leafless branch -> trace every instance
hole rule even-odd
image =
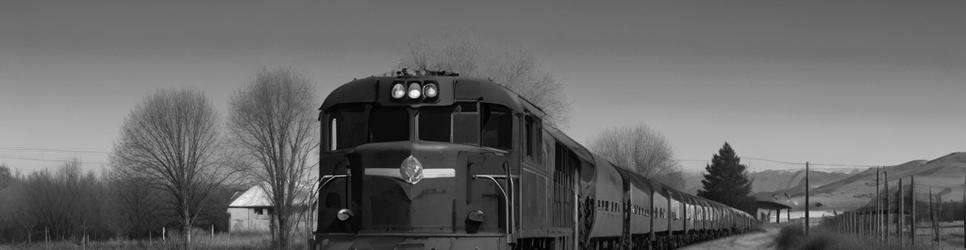
[[[277,229],[275,233],[276,248],[286,249],[294,223],[289,219],[298,212],[297,207],[306,205],[297,203],[298,199],[305,196],[312,190],[310,177],[312,164],[308,162],[309,156],[318,145],[317,139],[316,102],[315,90],[307,78],[288,69],[264,69],[257,73],[253,81],[233,97],[229,124],[233,137],[233,142],[243,151],[243,159],[249,161],[247,172],[256,180],[269,195],[274,210],[273,219]]]
[[[457,72],[464,76],[486,79],[490,79],[512,90],[538,106],[548,115],[544,120],[551,125],[560,127],[566,125],[571,109],[571,104],[564,92],[564,86],[556,81],[551,75],[540,70],[536,59],[530,54],[522,50],[513,51],[509,50],[502,53],[494,53],[477,43],[465,40],[440,39],[441,42],[430,43],[423,40],[410,45],[408,53],[399,63],[398,68],[441,70]]]
[[[162,90],[148,97],[130,113],[123,125],[120,139],[116,143],[112,158],[112,164],[128,169],[132,173],[143,176],[147,183],[159,188],[169,198],[168,202],[175,210],[182,222],[186,237],[185,248],[190,242],[190,230],[193,220],[198,214],[200,204],[206,200],[212,189],[229,179],[236,171],[217,158],[223,150],[216,127],[216,113],[205,96],[197,91],[184,90],[180,91]]]
[[[591,145],[591,149],[597,154],[607,159],[611,162],[621,167],[636,171],[646,177],[674,186],[678,183],[669,183],[665,180],[672,178],[680,178],[681,169],[673,155],[673,151],[665,138],[658,132],[645,125],[641,124],[636,126],[613,128],[600,132]]]

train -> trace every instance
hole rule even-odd
[[[618,166],[593,153],[558,129],[545,123],[546,114],[536,105],[502,85],[490,80],[462,77],[454,73],[425,71],[410,73],[403,70],[387,76],[374,76],[353,80],[334,89],[324,100],[319,110],[320,127],[318,205],[312,249],[404,250],[483,249],[487,250],[548,249],[670,249],[696,242],[749,231],[759,223],[754,217],[740,210],[668,187]]]

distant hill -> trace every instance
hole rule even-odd
[[[749,176],[753,178],[752,193],[773,193],[777,191],[782,191],[792,189],[800,189],[804,187],[804,170],[793,171],[785,170],[766,170],[764,171],[754,172]],[[850,174],[818,171],[810,171],[810,185],[815,186],[822,185],[846,178]]]
[[[909,176],[916,176],[917,193],[927,193],[926,187],[933,187],[933,193],[942,194],[944,200],[960,200],[964,191],[964,175],[966,175],[966,152],[959,152],[950,154],[931,160],[916,160],[893,166],[885,167],[880,170],[887,172],[890,191],[895,191],[899,178],[903,178],[904,184],[908,185]],[[834,181],[822,184],[814,181],[810,183],[813,188],[810,192],[810,201],[814,204],[821,203],[823,207],[835,209],[849,209],[861,206],[868,202],[875,192],[875,169],[871,168]],[[786,203],[799,205],[795,207],[804,207],[804,190],[802,185],[797,187],[778,191],[782,193],[786,192],[793,198]],[[880,180],[884,186],[885,180]],[[764,198],[760,194],[758,198]]]
[[[766,170],[750,173],[749,176],[752,180],[752,194],[756,196],[768,197],[770,200],[771,194],[778,191],[782,191],[804,187],[804,170],[793,171],[791,170]],[[811,171],[810,180],[812,186],[822,185],[848,177],[850,174],[842,173],[832,173],[817,171]],[[702,173],[694,172],[685,172],[683,176],[685,180],[685,191],[694,194],[702,187],[701,181],[703,177]],[[784,196],[781,192],[777,194]]]

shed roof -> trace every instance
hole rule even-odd
[[[229,205],[229,207],[270,207],[270,201],[267,193],[259,185],[255,185],[250,188],[234,199]]]
[[[756,200],[756,208],[775,209],[790,209],[791,207],[787,205],[775,202],[758,200],[757,202]]]

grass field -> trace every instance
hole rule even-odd
[[[151,241],[145,240],[120,240],[96,241],[83,244],[79,242],[61,241],[47,243],[42,241],[29,244],[21,243],[0,245],[0,250],[13,249],[33,249],[37,250],[46,249],[159,249],[181,249],[181,243],[180,239],[169,239],[165,241],[155,240]],[[248,250],[271,249],[271,237],[267,234],[233,234],[231,235],[220,233],[212,237],[208,235],[200,235],[192,237],[191,249],[233,249]],[[305,249],[306,240],[298,240],[291,243],[294,249]]]
[[[800,224],[783,227],[774,243],[778,249],[870,249],[962,249],[964,244],[963,221],[956,222],[945,222],[940,224],[939,241],[934,241],[935,237],[932,229],[925,223],[920,224],[916,229],[915,239],[916,245],[910,245],[909,230],[905,230],[900,242],[900,237],[895,234],[895,227],[890,228],[891,234],[887,236],[885,240],[880,240],[874,235],[850,234],[832,230],[821,226],[811,228],[810,233],[806,238]]]

